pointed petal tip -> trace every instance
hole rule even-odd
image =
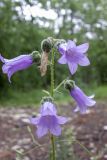
[[[93,94],[90,96],[88,97],[91,98],[91,99],[95,97],[95,94]]]
[[[63,57],[62,55],[58,61],[58,63],[62,64],[66,64],[67,62],[65,55],[63,55]]]
[[[61,134],[61,127],[58,125],[55,126],[50,128],[50,132],[54,135],[56,136],[60,136]]]
[[[87,56],[84,56],[83,58],[79,60],[79,65],[82,66],[89,66],[90,64],[90,62]]]
[[[87,109],[83,109],[85,110],[79,108],[79,106],[77,106],[74,110],[75,114],[76,113],[80,111],[80,114],[84,115],[85,113],[86,115]]]
[[[78,45],[76,49],[77,49],[77,52],[82,53],[86,53],[88,51],[89,47],[89,43],[83,43],[85,44]]]
[[[78,106],[74,109],[74,112],[78,112],[80,110]]]
[[[69,121],[69,118],[67,117],[57,116],[58,120],[59,125],[60,124],[64,124]]]
[[[11,77],[9,76],[8,75],[8,80],[11,85],[12,81],[11,83]]]
[[[48,131],[48,129],[42,126],[43,127],[39,126],[38,125],[36,133],[38,138],[40,138],[46,135]]]
[[[31,124],[36,125],[38,124],[40,117],[30,117],[29,119]]]
[[[97,101],[93,100],[93,105],[91,106],[95,106],[96,102]]]
[[[90,99],[91,103],[89,106],[90,107],[94,106],[96,103],[96,101],[92,99],[96,96],[94,94],[88,97]]]
[[[78,65],[75,63],[68,63],[68,65],[70,72],[72,75],[75,74],[76,70],[77,72]]]

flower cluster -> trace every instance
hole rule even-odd
[[[3,73],[7,74],[9,82],[11,82],[11,76],[16,72],[20,70],[23,70],[29,67],[34,63],[39,64],[38,61],[40,62],[40,72],[43,77],[46,73],[48,65],[49,64],[53,67],[54,63],[53,64],[49,63],[48,58],[50,53],[53,48],[57,48],[57,49],[61,55],[60,59],[57,61],[61,64],[67,64],[71,74],[72,76],[77,71],[78,65],[82,66],[86,66],[90,65],[90,62],[87,56],[86,52],[88,51],[89,45],[90,44],[86,43],[76,46],[75,42],[71,40],[66,41],[61,39],[61,40],[54,39],[50,37],[42,41],[42,56],[39,55],[37,51],[33,52],[31,53],[33,54],[25,55],[21,55],[15,58],[9,60],[4,58],[0,55],[0,60],[1,60],[3,64],[2,69]],[[54,102],[46,100],[41,106],[40,111],[40,115],[37,117],[33,117],[29,119],[32,124],[37,126],[37,137],[41,137],[47,134],[48,132],[53,135],[58,136],[61,134],[61,129],[60,125],[65,123],[69,120],[65,117],[59,116],[58,117],[56,107],[54,103]],[[76,84],[75,86],[75,82],[71,80],[67,80],[64,82],[65,88],[69,89],[70,95],[74,100],[75,100],[77,105],[74,111],[76,112],[79,111],[83,114],[86,113],[88,107],[94,106],[96,102],[93,100],[94,96],[93,95],[88,97]],[[54,73],[50,74],[53,76]],[[54,69],[51,70],[54,71]]]

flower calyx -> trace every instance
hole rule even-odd
[[[33,62],[36,62],[34,63],[40,64],[41,55],[40,54],[38,51],[34,51],[30,54],[32,55]]]
[[[74,88],[75,84],[75,81],[71,80],[66,80],[64,84],[64,88],[68,89],[69,91]]]
[[[46,97],[43,97],[41,101],[41,104],[44,104],[46,102],[53,102],[53,98],[50,96]]]

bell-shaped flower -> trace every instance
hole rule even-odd
[[[44,102],[41,107],[40,111],[40,115],[39,116],[35,118],[36,117],[33,117],[30,119],[31,123],[35,125],[36,127],[37,125],[37,133],[36,131],[38,138],[39,138],[45,135],[49,132],[53,135],[57,136],[61,135],[61,129],[60,125],[63,124],[65,124],[68,120],[67,118],[60,116],[57,115],[57,111],[55,105],[51,102],[46,101],[48,102]]]
[[[85,54],[87,51],[89,47],[89,44],[87,43],[82,44],[78,46],[76,46],[75,42],[71,40],[70,40],[66,43],[60,44],[58,49],[62,56],[61,57],[58,61],[60,64],[68,64],[69,69],[72,75],[77,71],[78,65],[83,66],[88,66],[90,64],[89,59],[88,59],[86,54]]]
[[[35,59],[39,57],[37,57],[38,55],[36,54],[36,57],[35,54],[36,52],[37,54],[37,51],[33,51],[35,52],[32,52],[32,54],[25,55],[21,55],[15,58],[11,59],[6,59],[0,55],[0,60],[4,63],[2,67],[2,69],[3,73],[7,74],[9,82],[11,82],[11,76],[16,72],[20,70],[22,70],[26,69],[31,66]]]
[[[72,89],[71,87],[70,94],[76,102],[77,104],[77,106],[75,110],[74,109],[75,112],[79,111],[83,114],[86,113],[88,107],[91,107],[95,105],[96,101],[94,99],[93,101],[94,95],[90,96],[85,95],[85,94],[80,88],[75,85]]]

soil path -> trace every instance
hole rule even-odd
[[[49,142],[48,136],[45,137],[38,141],[37,137],[35,136],[36,143],[38,143],[44,146],[40,147],[36,146],[35,145],[27,128],[28,128],[29,124],[28,118],[35,113],[35,109],[36,111],[38,110],[34,108],[29,106],[30,107],[22,108],[10,108],[6,107],[4,108],[0,108],[0,160],[48,160],[48,156],[49,146],[47,142],[48,140]],[[72,130],[77,140],[83,145],[90,151],[90,155],[84,150],[82,146],[76,143],[73,145],[74,149],[74,153],[78,156],[80,160],[95,160],[95,158],[99,160],[107,160],[107,102],[99,102],[95,107],[88,111],[86,115],[74,114],[72,110],[72,104],[65,106],[62,105],[60,108],[60,113],[61,111],[62,115],[66,115],[70,117],[69,119],[70,119],[69,123],[64,127],[63,132],[64,135],[63,138],[68,137],[66,138],[71,137],[71,132]],[[68,153],[72,152],[68,148],[66,156],[66,158],[62,157],[61,160],[70,160],[70,154]],[[30,126],[32,130],[33,134],[35,131],[34,126]],[[24,155],[18,154],[16,151],[23,153],[24,153]],[[64,155],[66,150],[67,149],[64,149]],[[71,140],[69,138],[68,142]],[[60,160],[60,158],[57,159]],[[74,159],[77,160],[79,159]]]

